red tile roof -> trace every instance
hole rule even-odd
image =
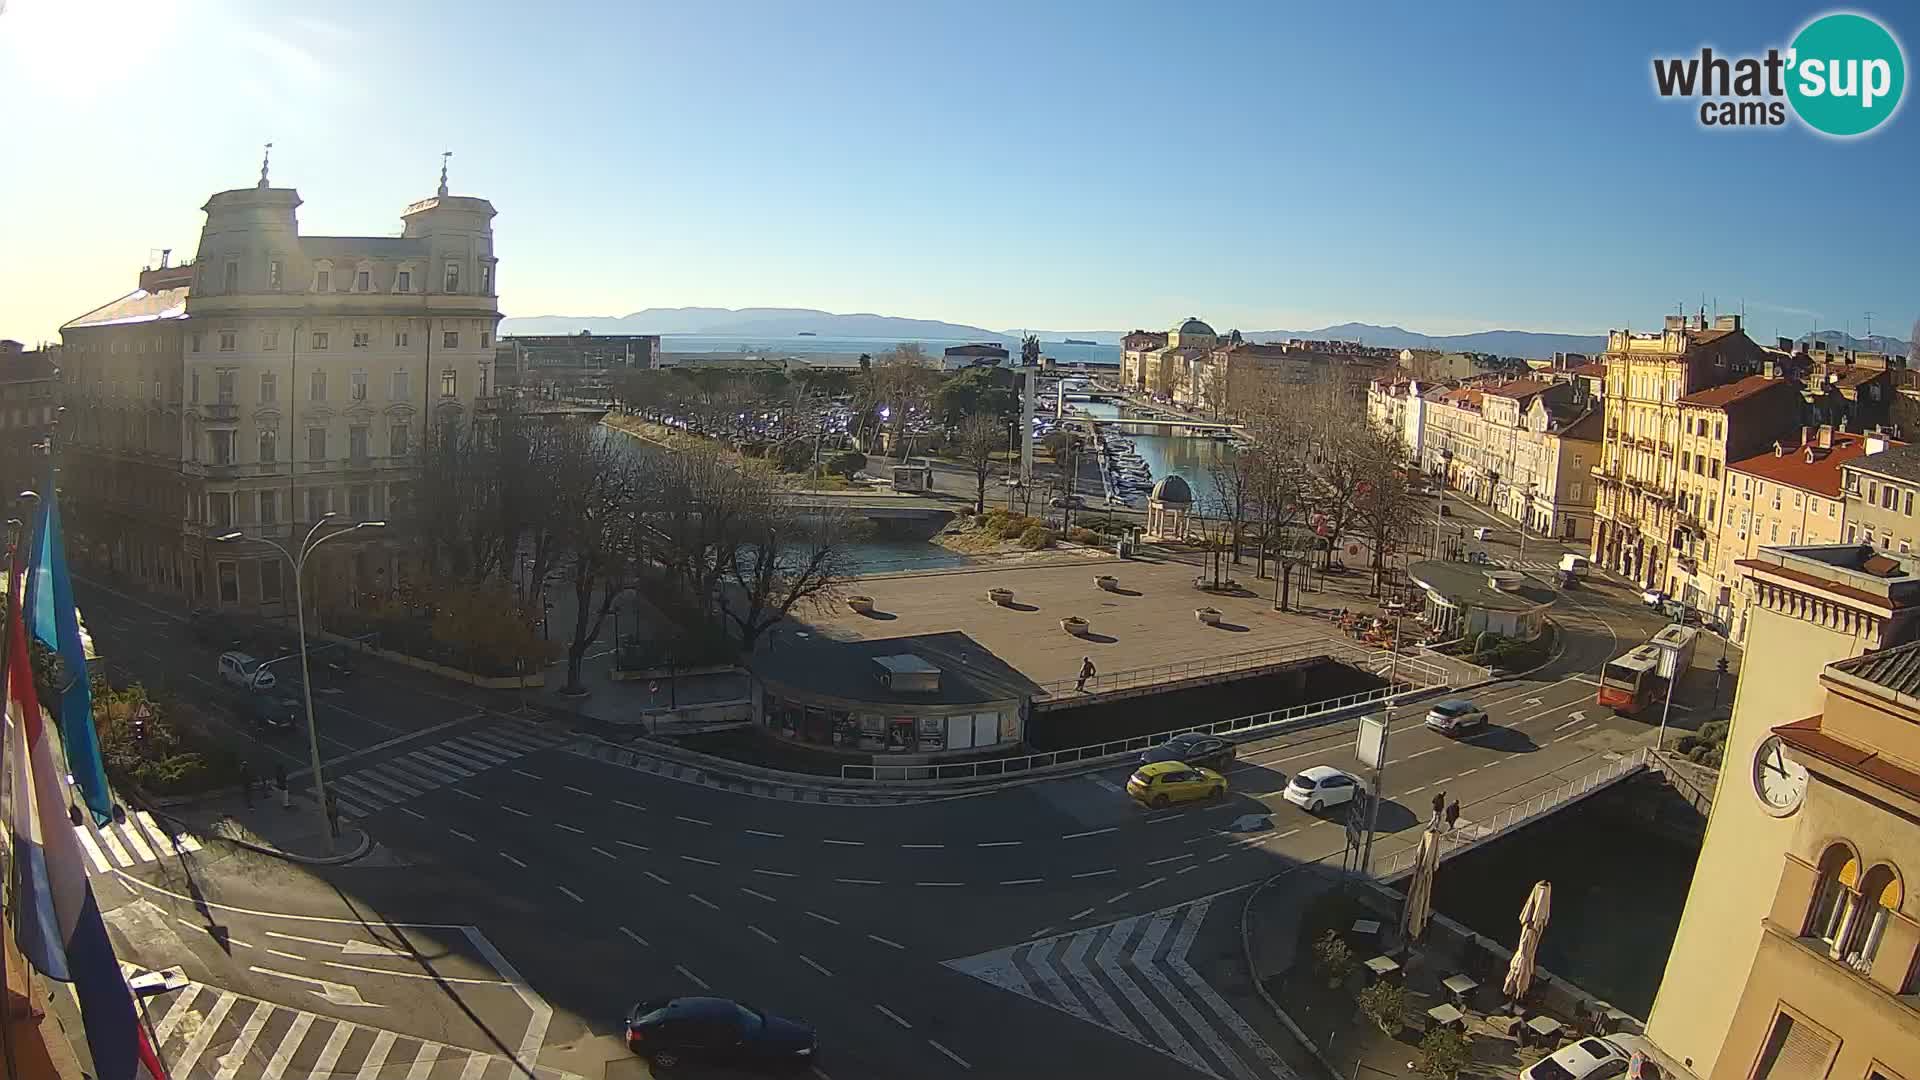
[[[1750,375],[1738,380],[1692,393],[1678,399],[1681,405],[1712,408],[1724,408],[1766,392],[1773,388],[1792,385],[1778,379],[1770,379],[1763,375]],[[1798,394],[1798,388],[1794,387],[1794,392]]]
[[[1552,382],[1533,379],[1520,379],[1486,390],[1487,394],[1509,399],[1522,400],[1532,397],[1551,388]]]
[[[1786,743],[1799,751],[1914,798],[1920,798],[1920,775],[1905,764],[1882,755],[1878,749],[1862,747],[1824,731],[1822,727],[1823,717],[1817,716],[1771,729]]]
[[[1832,448],[1823,452],[1816,441],[1802,446],[1786,447],[1786,452],[1778,458],[1770,451],[1729,464],[1729,470],[1769,480],[1782,485],[1837,499],[1842,495],[1841,464],[1866,456],[1866,439],[1861,434],[1835,432],[1832,438]],[[1809,445],[1813,450],[1815,458],[1810,464],[1806,458]]]
[[[1604,377],[1608,371],[1605,362],[1594,361],[1572,369],[1571,373],[1575,375],[1594,377]]]

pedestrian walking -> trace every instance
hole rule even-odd
[[[253,778],[249,764],[243,761],[239,764],[238,781],[245,808],[251,809],[253,805]]]
[[[276,764],[274,783],[279,792],[281,804],[284,810],[291,810],[289,781],[284,764]]]
[[[1076,686],[1076,692],[1084,692],[1087,681],[1096,676],[1096,668],[1090,657],[1083,657],[1083,663],[1079,671]]]
[[[337,840],[340,832],[338,823],[339,813],[337,798],[334,792],[330,790],[325,794],[325,811],[332,837]]]

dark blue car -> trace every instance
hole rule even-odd
[[[812,1064],[817,1047],[815,1029],[802,1022],[780,1017],[728,999],[709,997],[681,997],[640,1002],[629,1011],[626,1021],[626,1042],[631,1051],[647,1058],[655,1069],[668,1070],[690,1061],[778,1070],[803,1070]]]

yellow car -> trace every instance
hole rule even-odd
[[[1142,804],[1158,809],[1177,803],[1224,796],[1228,783],[1221,773],[1175,761],[1145,764],[1132,775],[1127,784],[1127,794]]]

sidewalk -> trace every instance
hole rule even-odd
[[[254,851],[307,865],[337,865],[361,858],[373,845],[369,835],[342,818],[337,842],[331,850],[314,800],[301,790],[291,792],[291,808],[282,808],[278,791],[263,783],[248,805],[237,792],[164,811],[155,811],[156,817],[173,819],[202,835],[218,837]]]

